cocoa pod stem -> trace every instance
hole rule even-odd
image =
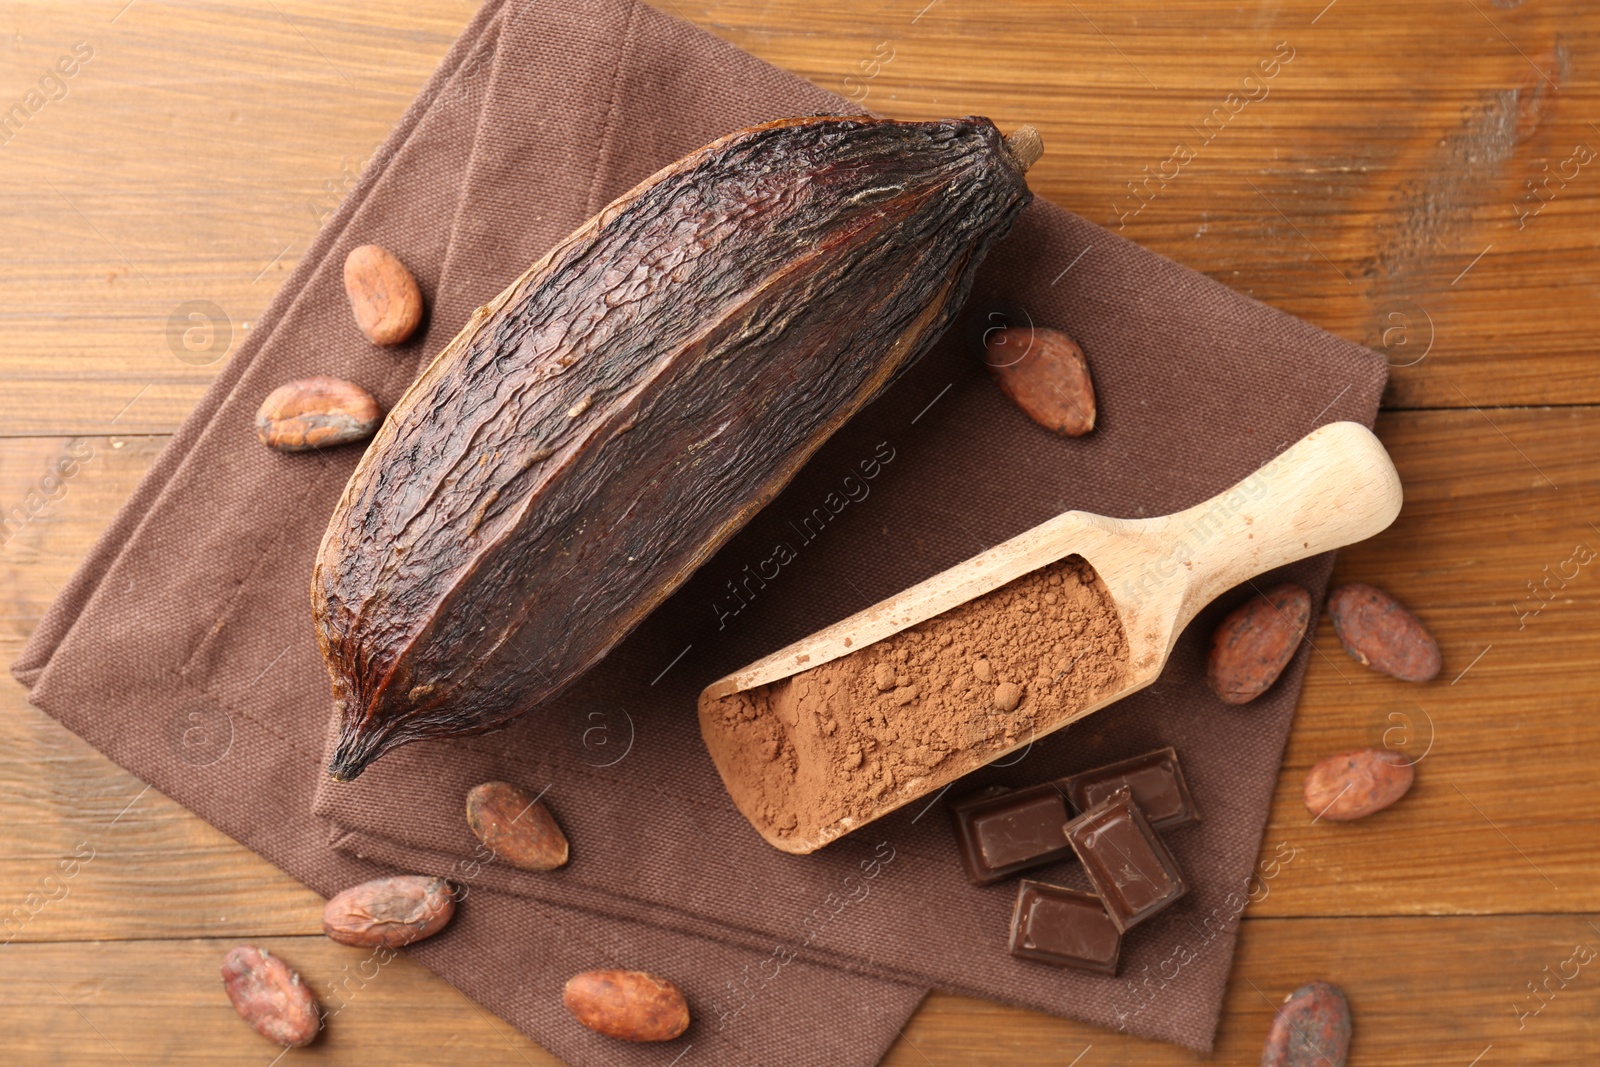
[[[1043,155],[1044,145],[1038,130],[1033,125],[1023,124],[1004,137],[1003,142],[1005,149],[1022,171],[1026,172]]]

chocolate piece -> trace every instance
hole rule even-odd
[[[1064,830],[1070,818],[1065,799],[1053,782],[1015,790],[991,787],[950,806],[960,853],[970,880],[977,885],[991,885],[1021,871],[1073,855]]]
[[[1109,765],[1078,773],[1061,780],[1057,783],[1077,812],[1082,813],[1094,807],[1124,787],[1130,788],[1133,799],[1154,830],[1163,831],[1199,820],[1199,813],[1188,788],[1175,750],[1170,746]]]
[[[1106,975],[1115,975],[1117,968],[1121,936],[1101,900],[1092,894],[1033,880],[1023,880],[1020,885],[1012,921],[1010,951],[1018,957]]]
[[[1125,788],[1070,822],[1065,833],[1106,907],[1110,919],[1122,933],[1170,905],[1188,890],[1178,865],[1132,799],[1130,791]]]

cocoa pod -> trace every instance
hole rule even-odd
[[[1418,619],[1387,593],[1365,583],[1351,583],[1339,587],[1329,597],[1329,612],[1340,640],[1347,653],[1367,667],[1406,681],[1425,682],[1437,676],[1442,664],[1440,651],[1434,638]]]
[[[1066,437],[1082,436],[1093,430],[1096,419],[1096,397],[1087,361],[1078,345],[1060,330],[1032,327],[1005,327],[989,331],[985,337],[985,363],[1003,393],[1037,424]]]
[[[398,345],[409,339],[421,321],[423,308],[422,297],[415,279],[395,255],[379,245],[368,244],[351,249],[346,258],[343,271],[344,285],[358,326],[373,344],[384,346]]]
[[[1304,985],[1289,995],[1278,1009],[1262,1052],[1260,1067],[1345,1067],[1352,1031],[1352,1022],[1347,1000],[1339,988],[1329,983],[1318,981]]]
[[[1315,764],[1306,777],[1303,789],[1306,806],[1315,817],[1335,821],[1349,821],[1361,818],[1386,808],[1406,794],[1414,782],[1414,765],[1401,754],[1387,749],[1376,748],[1360,750],[1328,757]]]
[[[331,377],[314,377],[287,382],[270,392],[258,410],[256,421],[257,434],[262,443],[283,452],[303,452],[362,441],[372,436],[382,420],[382,411],[372,396],[354,383]]]
[[[1308,591],[1294,583],[1285,583],[1249,599],[1227,615],[1214,632],[1208,657],[1206,674],[1208,685],[1226,704],[1242,704],[1255,699],[1275,682],[1298,648],[1309,624],[1311,599]]]
[[[563,990],[563,1005],[585,1027],[610,1037],[637,1042],[667,1041],[680,1036],[691,1022],[684,993],[670,980],[645,972],[620,970],[596,970],[579,974],[568,980]]]
[[[547,871],[563,866],[569,859],[569,842],[545,804],[506,782],[487,782],[474,787],[468,794],[466,802],[467,821],[472,832],[495,856],[516,867],[532,871]]]
[[[444,878],[416,875],[379,878],[342,891],[327,902],[323,915],[323,932],[332,940],[352,946],[398,948],[433,935],[445,926],[453,916],[456,904],[453,888]]]
[[[298,974],[281,959],[256,946],[242,945],[229,950],[223,961],[221,975],[225,991],[237,1012],[263,1036],[281,1047],[302,1047],[314,1041],[322,1024],[320,1010],[314,995]]]
[[[318,552],[313,588],[316,622],[341,724],[330,773],[347,781],[396,744],[491,730],[555,695],[614,646],[779,491],[823,441],[934,343],[969,292],[977,263],[1030,199],[1020,158],[1033,155],[1026,137],[1013,152],[986,118],[908,123],[857,117],[817,116],[775,121],[731,134],[669,166],[609,205],[477,313],[401,398],[352,475]]]

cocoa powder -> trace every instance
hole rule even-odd
[[[902,803],[922,794],[953,756],[963,766],[976,766],[1072,717],[1073,713],[1120,688],[1126,674],[1127,642],[1108,590],[1085,561],[1071,556],[871,646],[780,681],[723,698],[721,711],[734,760],[746,764],[733,779],[757,784],[733,798],[763,831],[787,837],[801,824],[831,826],[843,820],[856,821],[879,809],[885,794],[902,794]],[[797,724],[813,722],[821,729],[796,729]]]

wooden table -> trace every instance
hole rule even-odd
[[[1029,178],[1037,192],[1249,294],[1387,353],[1397,367],[1379,431],[1402,471],[1408,502],[1394,528],[1341,556],[1339,578],[1375,581],[1413,605],[1442,642],[1446,673],[1425,687],[1379,678],[1344,657],[1324,619],[1261,859],[1266,896],[1248,910],[1214,1062],[1254,1063],[1276,1000],[1312,977],[1343,985],[1357,1017],[1353,1064],[1573,1064],[1597,1057],[1600,969],[1554,977],[1577,946],[1600,946],[1594,845],[1600,736],[1600,464],[1600,353],[1594,340],[1600,211],[1600,10],[1576,0],[1293,0],[1006,0],[656,0],[770,61],[902,118],[974,113],[1040,126],[1049,150]],[[22,101],[59,57],[88,54],[19,128],[0,131],[0,319],[0,505],[10,517],[0,558],[7,660],[256,316],[473,10],[473,0],[5,0],[0,106]],[[2,1059],[26,1064],[266,1062],[265,1045],[232,1016],[214,977],[220,952],[241,938],[284,949],[309,972],[335,976],[359,956],[319,937],[319,898],[109,762],[3,685],[0,689],[0,911],[25,910],[0,956]],[[419,967],[400,962],[365,987],[323,1041],[297,1059],[344,1063],[553,1064],[550,1056]],[[933,994],[887,1059],[896,1065],[1192,1064],[1191,1053],[976,1000]],[[1397,807],[1360,825],[1313,824],[1296,797],[1304,770],[1322,754],[1384,741],[1424,757],[1414,792]],[[64,485],[41,481],[65,453],[80,459]],[[63,858],[91,852],[68,881],[45,881]]]

